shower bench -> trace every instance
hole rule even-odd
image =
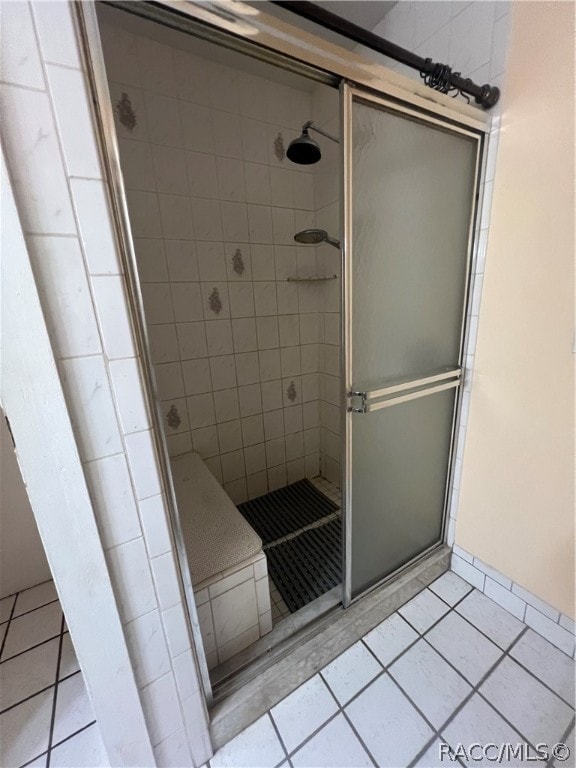
[[[225,661],[256,641],[272,629],[271,610],[266,556],[262,549],[262,541],[244,518],[197,453],[190,452],[171,458],[171,465],[181,527],[195,598],[202,637],[210,670]]]

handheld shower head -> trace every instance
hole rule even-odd
[[[297,243],[312,245],[317,245],[323,242],[326,242],[338,249],[340,249],[340,241],[328,235],[327,231],[320,229],[306,229],[295,234],[294,239]]]

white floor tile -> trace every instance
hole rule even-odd
[[[48,746],[53,696],[52,690],[48,690],[9,710],[0,716],[0,732],[3,736],[0,740],[0,766],[19,766],[32,759],[46,750]]]
[[[63,635],[61,656],[59,674],[59,679],[66,677],[80,670],[80,668],[69,633]]]
[[[413,768],[446,768],[447,765],[458,765],[458,763],[452,763],[449,757],[445,754],[441,754],[441,748],[442,742],[438,740],[435,740],[415,764]]]
[[[563,744],[568,748],[568,760],[563,760],[557,759],[554,763],[554,768],[575,768],[576,764],[576,736],[575,738],[576,731],[574,726],[567,738],[563,740]]]
[[[47,753],[43,754],[36,759],[31,762],[26,763],[26,768],[46,768],[47,758]]]
[[[54,748],[50,755],[50,768],[105,768],[110,765],[97,724],[94,724]]]
[[[450,605],[452,606],[468,593],[473,587],[452,571],[447,571],[429,586],[432,591]]]
[[[403,690],[414,702],[435,727],[440,727],[470,692],[471,688],[461,676],[451,668],[445,660],[424,640],[420,640],[394,663],[390,668],[390,673]]]
[[[56,701],[56,708],[53,737],[53,742],[58,743],[87,725],[95,719],[91,705],[81,673],[79,673],[61,682],[58,686]]]
[[[529,629],[526,633],[510,651],[510,655],[550,687],[567,702],[573,705],[575,700],[575,661],[562,652],[538,634]]]
[[[284,760],[285,754],[269,716],[265,715],[258,720],[221,748],[210,760],[211,768],[272,768]]]
[[[168,737],[154,748],[154,754],[157,768],[179,768],[193,764],[188,745],[188,737],[185,730],[181,729]],[[200,768],[210,768],[207,764]]]
[[[2,656],[3,661],[10,657],[59,634],[60,633],[62,612],[57,601],[14,619],[10,623]]]
[[[301,686],[272,709],[271,713],[288,752],[291,752],[297,747],[312,733],[331,717],[337,710],[337,704],[325,684],[317,674]]]
[[[494,744],[498,746],[504,744],[510,744],[515,745],[523,741],[522,737],[488,704],[476,693],[443,732],[444,741],[456,750],[460,744],[467,748],[473,744]],[[471,759],[463,762],[472,765],[510,765],[510,762],[489,760],[482,758],[482,754],[478,749],[469,755]],[[494,756],[495,750],[487,752],[487,757]],[[449,760],[445,758],[444,764]]]
[[[524,628],[523,624],[504,609],[475,589],[455,609],[503,649],[507,649]]]
[[[398,612],[419,632],[423,633],[434,623],[450,610],[448,606],[428,589],[424,589],[410,601],[400,608]]]
[[[482,685],[480,691],[493,705],[524,736],[534,745],[541,742],[553,744],[560,740],[567,728],[574,714],[573,710],[554,694],[550,692],[531,675],[509,658],[505,658]]]
[[[316,768],[320,766],[327,768],[370,768],[374,765],[343,715],[339,714],[326,725],[299,750],[292,756],[291,761],[294,768]]]
[[[432,737],[433,732],[416,710],[388,675],[386,674],[374,682],[364,691],[346,708],[346,712],[358,733],[379,766],[406,766]]]
[[[362,643],[357,642],[322,670],[323,677],[341,705],[346,703],[382,671],[382,667],[374,657]]]
[[[16,595],[12,595],[7,597],[0,600],[0,623],[8,621]]]
[[[53,581],[48,581],[41,584],[23,591],[18,594],[17,600],[13,616],[15,617],[27,612],[35,609],[54,601],[58,599],[58,596]]]
[[[364,637],[364,641],[381,662],[385,666],[392,662],[397,656],[419,637],[415,630],[397,613],[394,613]]]
[[[475,686],[502,655],[502,650],[488,639],[463,618],[454,612],[451,612],[427,633],[426,638],[440,654],[461,672],[469,682]]]
[[[0,664],[0,711],[10,707],[26,698],[55,683],[58,654],[59,639],[57,638],[29,651],[6,661]]]

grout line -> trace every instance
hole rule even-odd
[[[84,731],[93,726],[96,725],[97,721],[93,720],[81,728],[77,730],[63,739],[56,743],[52,745],[51,750],[52,750],[70,740]],[[48,764],[46,768],[50,768]]]
[[[563,734],[561,739],[559,739],[559,743],[567,744],[568,740],[573,728],[575,727],[575,718],[573,718]],[[554,768],[557,758],[552,754],[549,760],[546,765],[546,768]],[[566,757],[571,757],[574,756],[570,754]],[[557,762],[561,764],[561,759]]]
[[[42,641],[36,644],[18,652],[9,657],[0,660],[0,666],[6,662],[18,657],[47,643],[59,637],[60,633],[56,634],[56,635],[49,637]],[[6,633],[5,640],[8,633],[8,630]],[[66,634],[67,630],[66,631],[62,634]]]
[[[351,702],[347,701],[345,705],[341,704],[327,681],[320,670],[319,676],[330,692],[337,705],[338,709],[334,716],[330,718],[329,722],[338,716],[338,714],[342,714],[345,720],[346,720],[375,767],[378,768],[378,764],[372,754],[356,729],[353,723],[345,711],[345,707]],[[384,669],[379,673],[362,689],[365,690],[376,680],[386,674]],[[378,662],[382,668],[384,666],[378,661]],[[326,722],[323,727],[327,724]]]
[[[38,587],[53,581],[54,580],[51,578],[45,580],[23,590],[18,591],[10,594],[3,597],[2,600],[6,599],[10,597],[15,597],[19,594],[35,589]],[[52,237],[53,235],[51,234],[47,237]]]
[[[41,689],[40,689],[20,700],[0,711],[0,716],[11,710],[15,708],[21,704],[26,702],[38,695],[47,691],[54,688],[55,684],[53,683]]]
[[[272,715],[271,709],[269,709],[267,713],[272,724],[273,728],[276,733],[277,737],[284,752],[284,759],[278,764],[280,765],[285,761],[283,760],[288,759],[289,753],[287,749],[278,727]]]
[[[450,607],[449,611],[425,630],[425,635],[435,626],[453,611],[473,628],[490,641],[500,652],[498,658],[488,669],[476,684],[471,684],[457,668],[441,653],[436,649],[422,633],[416,630],[418,637],[385,666],[366,645],[364,637],[360,640],[382,667],[382,671],[361,689],[341,707],[333,692],[320,671],[319,676],[327,686],[338,707],[338,711],[303,741],[290,753],[289,757],[300,749],[341,712],[349,723],[353,731],[372,760],[373,757],[349,719],[345,709],[380,677],[388,674],[393,682],[432,729],[433,735],[411,761],[409,765],[414,766],[436,740],[448,743],[441,734],[445,729],[457,716],[477,693],[497,714],[505,722],[531,746],[531,742],[522,735],[517,726],[510,722],[479,690],[484,683],[494,672],[506,657],[516,661],[509,653],[529,630],[526,624],[507,649],[503,649],[477,627],[456,611],[456,607],[468,597],[476,588],[472,588]],[[390,672],[390,668],[397,660],[411,649],[422,638],[466,683],[471,689],[465,697],[454,709],[448,718],[439,727],[435,727],[408,695]],[[529,671],[525,670],[528,674],[563,701],[561,697]],[[564,735],[565,740],[570,734],[574,719]],[[407,619],[396,611],[407,624],[412,627]],[[547,768],[553,768],[551,762]],[[461,765],[461,761],[456,761]]]
[[[61,621],[61,628],[56,668],[56,672],[52,710],[49,733],[48,754],[46,768],[50,768],[50,761],[56,715],[58,688],[62,652],[65,620],[63,612],[62,614]]]
[[[2,655],[3,655],[6,642],[9,632],[12,619],[14,613],[18,595],[16,592],[14,599],[7,623],[6,631],[4,637],[0,646],[0,663],[2,660]]]
[[[30,765],[34,763],[40,758],[45,756],[47,759],[48,755],[48,751],[46,750],[30,760],[21,766],[18,767],[21,768],[25,768]]]
[[[15,616],[12,618],[17,619],[26,616],[35,611],[57,602],[59,602],[59,598],[55,598],[55,599],[31,609]]]

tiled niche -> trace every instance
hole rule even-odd
[[[339,252],[323,257],[324,249],[295,245],[294,233],[316,225],[315,181],[322,166],[296,166],[285,157],[287,146],[313,114],[313,102],[326,87],[313,88],[307,81],[281,73],[279,82],[206,57],[207,44],[165,29],[160,43],[154,27],[139,20],[129,34],[123,28],[121,50],[113,26],[102,25],[105,57],[151,349],[170,454],[196,450],[236,504],[321,471],[321,449],[333,462],[338,456],[336,430],[327,440],[320,421],[335,423],[339,384],[324,369],[337,373],[334,349],[339,337],[339,279],[325,282],[292,282],[289,278],[339,273]],[[328,354],[323,340],[328,326],[332,346]],[[326,301],[332,316],[326,321]]]

